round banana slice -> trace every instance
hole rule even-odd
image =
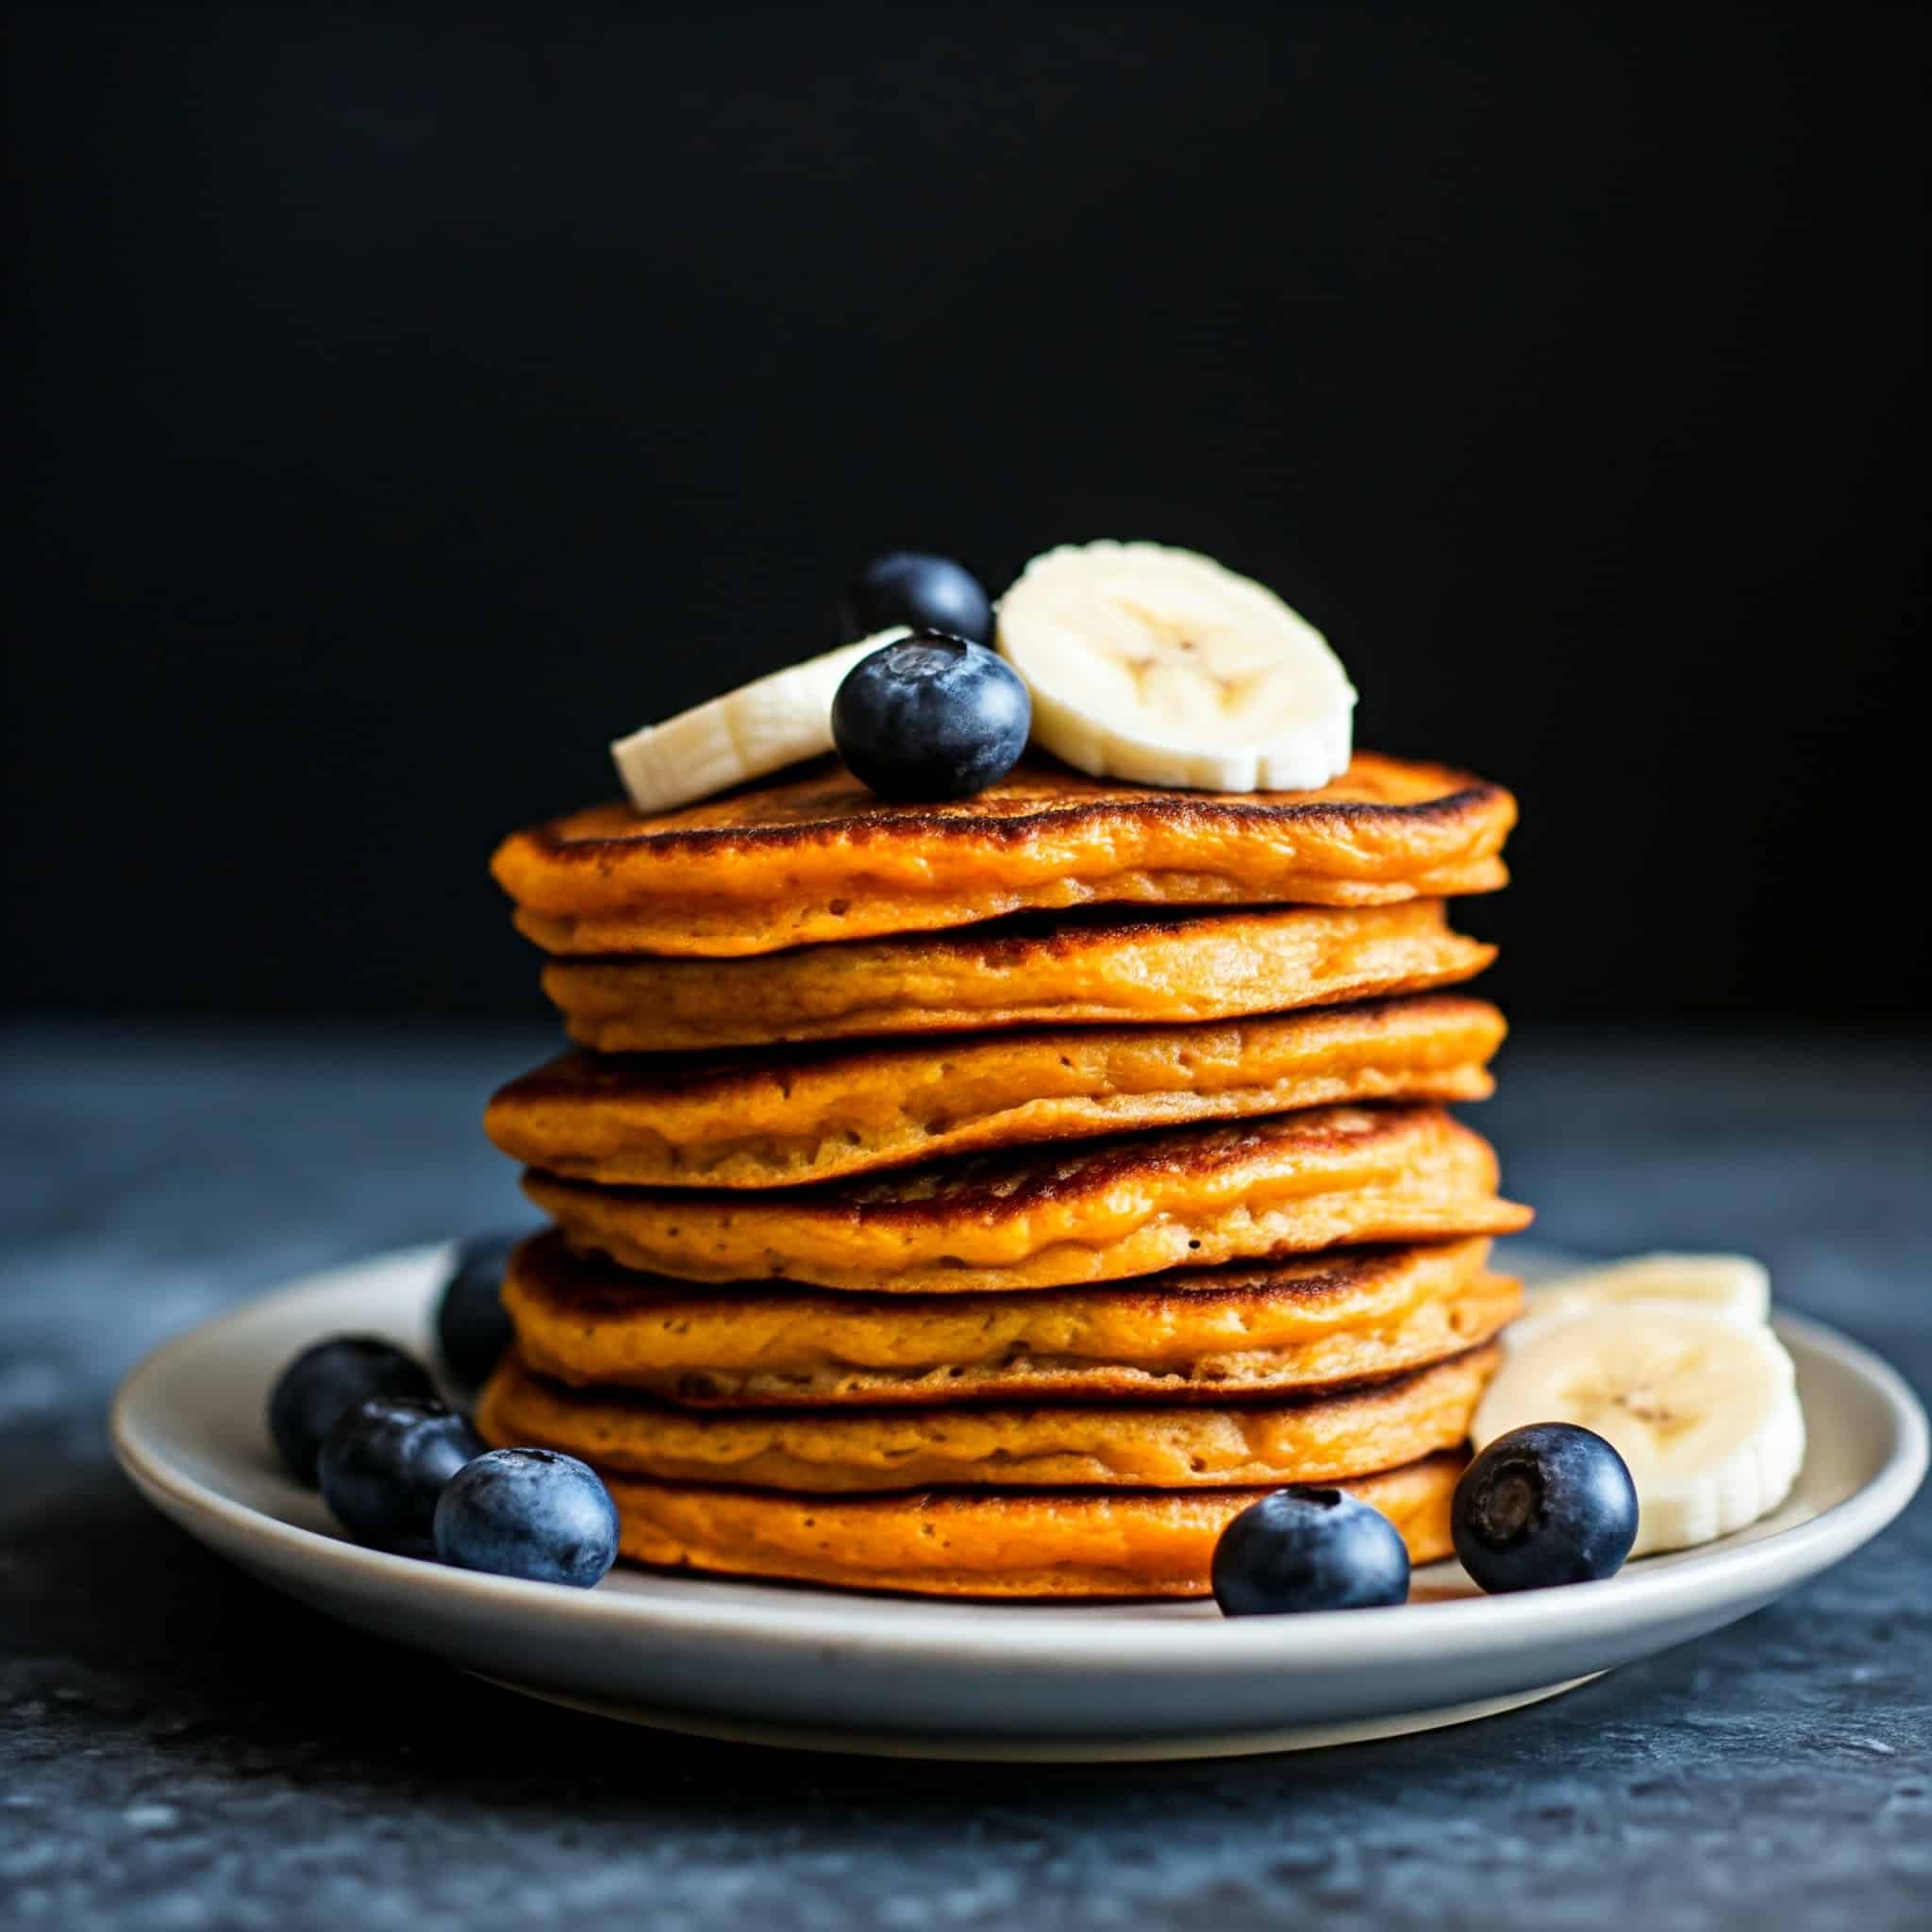
[[[1148,785],[1229,791],[1317,789],[1340,775],[1350,762],[1354,691],[1325,639],[1273,592],[1198,554],[1144,542],[1099,542],[1057,548],[1033,559],[998,603],[997,643],[1032,691],[1035,740],[1080,771]]]
[[[911,633],[902,625],[789,667],[613,742],[610,750],[625,790],[637,810],[647,813],[675,808],[834,749],[830,709],[841,682],[857,663],[874,651]]]
[[[1701,1304],[1648,1299],[1593,1307],[1535,1324],[1489,1385],[1471,1427],[1477,1450],[1512,1428],[1536,1423],[1570,1422],[1608,1439],[1628,1464],[1640,1497],[1640,1524],[1633,1555],[1693,1546],[1740,1529],[1775,1507],[1789,1494],[1805,1456],[1805,1427],[1790,1357],[1768,1326],[1750,1326]]]
[[[1562,1275],[1533,1286],[1526,1316],[1509,1330],[1512,1343],[1522,1343],[1545,1322],[1605,1306],[1663,1300],[1695,1304],[1744,1326],[1760,1325],[1768,1322],[1771,1299],[1770,1274],[1762,1263],[1745,1256],[1656,1253]]]

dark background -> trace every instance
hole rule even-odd
[[[11,245],[22,298],[7,736],[8,992],[25,1007],[536,1014],[532,967],[482,869],[493,839],[521,820],[612,791],[604,741],[741,677],[825,646],[839,580],[871,548],[906,540],[960,553],[999,587],[1038,548],[1102,534],[1192,544],[1272,583],[1330,634],[1361,690],[1360,742],[1469,764],[1521,791],[1516,891],[1473,915],[1507,947],[1497,989],[1521,1019],[1698,1016],[1916,1024],[1926,978],[1923,711],[1906,691],[1924,647],[1922,122],[1914,9],[867,7],[470,12],[67,6],[11,10]]]

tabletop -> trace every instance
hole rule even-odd
[[[108,1460],[103,1412],[115,1381],[150,1346],[238,1300],[314,1267],[524,1217],[509,1173],[475,1125],[490,1088],[548,1050],[538,1035],[60,1024],[14,1025],[0,1106],[8,1255],[0,1329],[0,1923],[65,1927],[497,1927],[638,1924],[673,1928],[1244,1927],[1249,1925],[1731,1928],[1778,1924],[1874,1932],[1932,1917],[1932,1497],[1841,1567],[1741,1624],[1545,1704],[1478,1724],[1336,1752],[1185,1765],[1063,1768],[925,1765],[757,1751],[620,1726],[530,1703],[324,1621],[225,1568],[142,1506]],[[1509,1192],[1540,1208],[1539,1240],[1604,1256],[1656,1247],[1741,1248],[1771,1262],[1779,1298],[1876,1347],[1924,1392],[1931,1383],[1932,1047],[1917,1042],[1615,1034],[1512,1041],[1498,1097],[1474,1116],[1502,1150]]]

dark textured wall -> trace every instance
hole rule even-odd
[[[603,741],[732,679],[823,646],[839,578],[870,547],[908,539],[964,554],[998,586],[1031,551],[1068,538],[1138,534],[1203,547],[1271,582],[1331,633],[1362,691],[1361,741],[1465,762],[1520,788],[1519,888],[1480,917],[1508,946],[1499,989],[1521,1015],[1758,1011],[1874,1022],[1917,1011],[1927,920],[1910,846],[1926,733],[1903,687],[1923,648],[1922,148],[1910,11],[1450,8],[733,8],[697,9],[28,8],[14,15],[11,127],[21,324],[8,717],[8,974],[20,1003],[530,1012],[530,970],[481,871],[492,838],[520,819],[609,791]]]

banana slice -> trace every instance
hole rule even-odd
[[[627,794],[640,812],[657,812],[687,804],[834,749],[830,719],[832,700],[846,675],[863,657],[911,633],[902,625],[789,667],[613,742],[610,750]]]
[[[1078,770],[1150,785],[1231,791],[1316,789],[1341,774],[1349,764],[1355,691],[1324,637],[1271,591],[1197,554],[1149,543],[1103,541],[1051,550],[1031,561],[998,604],[998,646],[1032,690],[1035,740]]]
[[[1635,1555],[1695,1545],[1737,1530],[1775,1507],[1789,1494],[1805,1456],[1805,1427],[1790,1357],[1768,1326],[1749,1326],[1705,1305],[1649,1299],[1591,1308],[1539,1323],[1510,1354],[1484,1394],[1471,1429],[1477,1450],[1515,1426],[1559,1420],[1589,1427],[1613,1443],[1631,1469],[1641,1507]]]
[[[1771,1299],[1770,1275],[1762,1263],[1742,1255],[1649,1254],[1557,1277],[1533,1288],[1526,1315],[1508,1331],[1513,1342],[1521,1342],[1544,1323],[1606,1305],[1645,1303],[1659,1300],[1695,1304],[1742,1325],[1761,1325],[1768,1321]]]

